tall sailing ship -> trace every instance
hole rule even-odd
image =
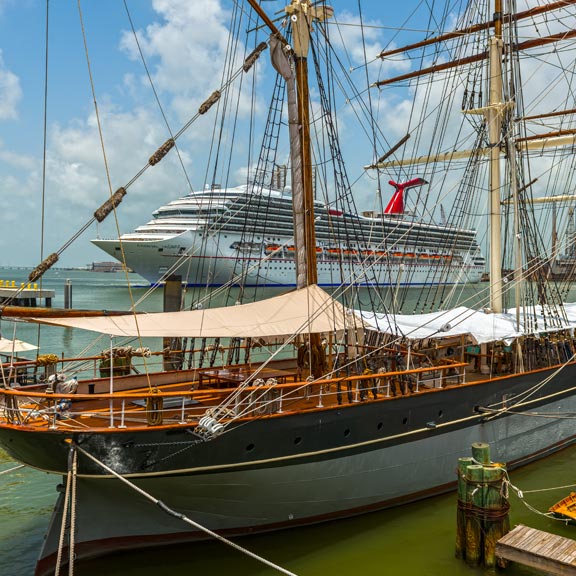
[[[294,0],[286,7],[289,42],[254,0],[248,2],[272,35],[247,56],[240,69],[248,74],[257,57],[269,48],[281,91],[287,93],[292,163],[293,236],[297,290],[248,304],[236,292],[229,307],[208,308],[197,303],[190,310],[109,317],[36,318],[36,322],[93,331],[110,337],[110,350],[101,355],[101,378],[92,375],[92,361],[38,360],[29,367],[45,375],[47,381],[22,388],[5,365],[0,444],[12,457],[30,466],[65,477],[37,569],[39,576],[65,561],[120,549],[205,538],[216,532],[228,536],[270,531],[364,513],[445,492],[455,486],[454,462],[475,441],[489,442],[493,458],[512,467],[533,461],[574,442],[573,415],[576,410],[575,310],[561,301],[569,294],[548,281],[542,236],[535,222],[530,195],[544,181],[546,194],[557,195],[553,185],[566,186],[563,175],[573,173],[575,130],[564,125],[575,111],[526,113],[521,87],[523,56],[540,47],[553,45],[555,57],[574,58],[573,51],[558,49],[574,37],[575,1],[552,2],[517,12],[515,2],[473,3],[458,15],[459,29],[380,54],[384,58],[421,50],[422,69],[377,83],[381,86],[410,81],[417,104],[409,133],[366,168],[401,182],[408,167],[422,166],[422,178],[454,190],[454,209],[468,215],[481,209],[470,200],[474,190],[488,196],[491,253],[489,292],[477,310],[465,305],[451,306],[459,291],[436,284],[409,304],[402,291],[355,290],[343,279],[342,288],[330,295],[319,287],[317,250],[324,247],[320,231],[316,236],[310,135],[308,65],[327,41],[331,7]],[[349,192],[327,98],[322,116],[341,194]],[[151,359],[141,343],[145,337],[163,337],[163,371],[150,370]],[[525,134],[526,122],[535,117],[561,119],[555,133]],[[167,280],[165,301],[180,306],[181,279]],[[125,186],[94,214],[99,222],[124,198]],[[529,156],[541,157],[554,148],[556,156],[530,173]],[[454,105],[458,99],[468,131],[455,129]],[[47,258],[30,276],[33,281],[57,260],[57,254]],[[415,128],[426,129],[426,118],[433,122],[433,138],[416,137]],[[175,145],[168,141],[149,159],[152,166]],[[562,31],[542,35],[541,23],[561,22]],[[476,145],[466,152],[448,145],[448,137]],[[518,33],[537,30],[535,39],[518,38]],[[376,250],[376,244],[351,246],[352,250]],[[236,18],[249,13],[248,8],[234,12]],[[502,228],[509,239],[502,251]],[[514,272],[503,278],[504,266]]]

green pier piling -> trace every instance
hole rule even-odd
[[[506,470],[504,466],[490,462],[489,444],[475,442],[472,446],[472,457],[458,458],[458,499],[456,544],[455,551],[456,557],[464,559],[471,566],[480,566],[491,569],[496,566],[495,546],[497,541],[510,530],[508,514],[509,504],[502,488],[506,478]]]
[[[457,519],[456,548],[456,558],[465,558],[466,526],[466,513],[465,506],[467,501],[466,490],[466,468],[474,463],[474,459],[470,457],[463,457],[458,459],[458,496]]]

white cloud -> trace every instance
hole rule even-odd
[[[154,0],[153,7],[160,17],[162,22],[156,22],[137,32],[139,45],[150,68],[156,88],[161,92],[169,94],[172,99],[171,104],[181,120],[187,119],[195,113],[199,104],[207,98],[212,91],[219,87],[228,44],[229,32],[227,25],[230,14],[223,9],[218,0],[204,0],[192,2],[185,0]],[[126,31],[122,36],[121,47],[132,59],[140,60],[140,55],[132,31]],[[147,84],[147,80],[143,77],[142,81]]]
[[[0,51],[0,120],[15,119],[18,115],[18,105],[22,97],[22,92],[19,78],[5,66],[1,49]]]
[[[78,121],[67,127],[56,127],[52,133],[49,150],[49,177],[53,195],[69,207],[74,205],[88,215],[109,196],[109,189],[100,139],[94,114],[84,121]],[[113,190],[124,185],[148,162],[148,158],[167,137],[165,128],[146,109],[138,109],[131,113],[123,113],[112,110],[100,111],[109,173]],[[122,212],[133,215],[127,226],[132,227],[149,218],[152,210],[164,201],[185,192],[185,181],[173,150],[161,163],[148,169],[137,184],[132,188],[122,206]],[[129,201],[133,189],[138,191],[138,202]]]

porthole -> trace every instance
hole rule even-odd
[[[252,443],[246,446],[246,451],[249,452],[253,451],[255,447],[256,446]]]
[[[408,418],[406,417],[404,417],[402,423],[404,424],[402,425],[407,425],[408,421]]]
[[[348,427],[344,432],[344,436],[346,437],[350,436],[351,431]]]
[[[297,437],[295,438],[294,439],[294,444],[297,445],[301,444],[302,442],[302,437]]]
[[[380,421],[377,425],[377,430],[381,430],[383,427],[383,423],[381,422]]]
[[[443,415],[443,410],[439,410],[438,415],[438,416],[440,419]]]

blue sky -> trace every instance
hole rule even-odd
[[[0,191],[3,207],[0,213],[0,265],[37,265],[40,256],[41,226],[46,1],[40,0],[0,0]],[[48,118],[45,211],[44,255],[59,249],[86,221],[109,194],[98,137],[78,9],[76,0],[51,0],[49,13]],[[101,0],[97,2],[82,1],[82,11],[113,189],[125,183],[145,164],[149,155],[167,136],[138,55],[122,0]],[[128,6],[161,100],[174,131],[189,118],[208,94],[219,86],[218,76],[227,38],[227,26],[233,3],[225,0],[128,0]],[[125,232],[148,220],[154,208],[187,192],[185,181],[174,157],[151,176],[134,186],[119,211],[120,231]],[[194,188],[203,185],[207,124],[200,123],[179,143]],[[99,229],[94,225],[60,256],[60,266],[82,265],[109,258],[89,243],[90,237],[116,235],[115,226],[107,223]],[[375,26],[366,30],[369,53],[374,57],[393,32],[381,28],[382,3],[374,0],[362,4],[364,20]],[[349,53],[343,56],[348,64],[356,65],[362,50],[357,26],[341,27]],[[335,1],[336,19],[352,23],[358,21],[357,3]],[[369,141],[354,159],[354,177],[372,157]],[[273,77],[266,53],[257,75],[263,87]],[[268,12],[277,18],[283,2],[263,2]],[[346,127],[349,140],[353,130],[349,122]],[[364,83],[362,68],[356,73]],[[394,20],[405,17],[396,12]]]
[[[37,265],[40,254],[41,228],[45,37],[46,0],[0,0],[0,198],[0,265]],[[76,0],[50,0],[49,69],[44,255],[56,251],[87,222],[109,193],[95,117]],[[122,0],[82,1],[81,5],[113,189],[125,184],[146,163],[149,156],[168,136],[137,53]],[[228,34],[229,16],[234,4],[229,0],[126,0],[161,101],[174,132],[192,116],[199,105],[218,85]],[[118,211],[120,232],[126,232],[149,220],[153,209],[187,192],[187,182],[173,153],[134,185]],[[363,20],[372,26],[365,30],[368,55],[374,57],[390,42],[399,46],[413,41],[427,25],[423,18],[423,4],[415,0],[407,3],[384,3],[379,0],[362,1]],[[193,187],[203,186],[212,118],[201,118],[178,143]],[[406,133],[406,122],[411,110],[405,94],[375,90],[371,93],[378,111],[378,125],[392,145]],[[345,108],[340,128],[351,182],[363,174],[362,166],[373,161],[373,147],[364,133],[355,129],[353,112]],[[89,243],[92,237],[117,235],[113,216],[97,229],[95,224],[61,255],[60,266],[79,266],[110,258]],[[359,27],[342,25],[333,38],[342,35],[347,51],[341,55],[346,65],[358,68],[351,74],[359,90],[366,86]],[[414,64],[401,59],[372,65],[369,72],[374,79],[409,70]],[[334,1],[335,20],[344,24],[358,24],[358,2]],[[373,209],[374,181],[364,176],[355,192],[360,211]],[[259,87],[266,89],[274,77],[265,52],[256,72]],[[241,184],[247,167],[237,158],[230,184]],[[277,19],[284,2],[262,2],[267,12]],[[267,95],[257,102],[262,118]],[[395,27],[408,22],[400,35]],[[246,145],[240,137],[239,152]],[[390,191],[383,189],[384,202]]]

